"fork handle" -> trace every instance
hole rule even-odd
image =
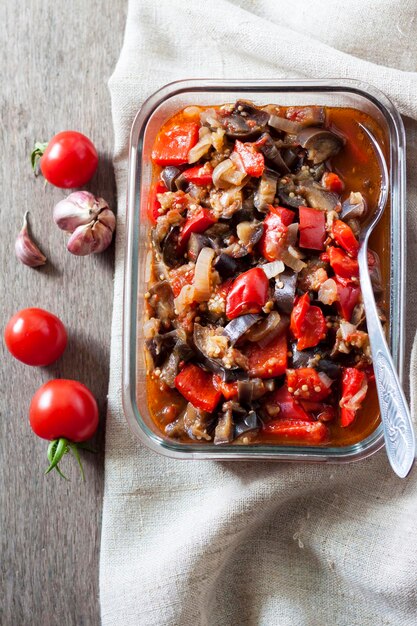
[[[374,370],[381,413],[387,455],[391,465],[396,474],[402,478],[406,477],[412,467],[415,457],[415,438],[413,426],[407,402],[399,380],[378,314],[370,277],[367,258],[367,239],[362,243],[358,258],[360,273],[360,279],[368,332],[374,365]]]

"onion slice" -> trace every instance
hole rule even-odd
[[[194,290],[194,298],[196,302],[203,302],[209,300],[211,293],[211,279],[212,263],[215,253],[213,249],[205,246],[201,251],[197,259],[193,284]]]
[[[318,293],[318,300],[326,305],[332,305],[338,298],[337,290],[337,286],[335,280],[330,278],[323,282],[320,286]]]
[[[302,127],[301,125],[288,119],[275,115],[271,115],[269,119],[268,124],[274,128],[283,132],[295,135],[301,131]]]
[[[268,279],[269,279],[273,278],[277,276],[285,270],[285,267],[283,261],[277,260],[263,265],[262,264],[261,268],[265,273]]]

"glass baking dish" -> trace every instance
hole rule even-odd
[[[167,119],[186,106],[195,105],[207,106],[232,102],[240,98],[246,98],[260,105],[275,103],[283,105],[319,105],[355,108],[372,116],[383,132],[385,153],[390,172],[389,202],[386,210],[389,214],[390,233],[384,233],[389,249],[389,323],[388,336],[394,360],[401,380],[403,376],[405,268],[405,135],[402,121],[396,109],[383,93],[361,81],[345,80],[204,80],[181,80],[164,86],[145,101],[134,120],[130,138],[127,201],[127,217],[124,290],[122,390],[124,411],[128,424],[141,441],[153,450],[167,456],[182,459],[265,460],[345,462],[362,459],[374,453],[384,445],[382,428],[380,423],[369,436],[355,444],[339,447],[309,447],[255,444],[216,446],[210,443],[200,444],[181,443],[164,436],[154,423],[149,413],[146,396],[146,375],[143,345],[143,318],[147,246],[150,227],[146,210],[152,178],[151,150],[158,130]]]

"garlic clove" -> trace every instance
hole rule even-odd
[[[18,259],[21,263],[30,267],[38,267],[44,265],[47,260],[46,256],[42,253],[36,244],[31,240],[28,230],[28,223],[27,216],[29,212],[27,211],[24,216],[23,224],[22,228],[17,237],[15,243],[15,252]]]
[[[72,233],[77,227],[87,224],[98,217],[99,213],[105,209],[109,208],[106,202],[102,198],[96,199],[94,195],[87,191],[78,191],[72,193],[55,206],[53,212],[53,219],[60,229],[67,231]]]
[[[79,226],[72,234],[67,244],[67,249],[73,254],[79,256],[85,256],[92,253],[99,253],[104,251],[111,243],[113,234],[110,229],[99,221],[93,221],[86,225]]]
[[[104,208],[100,213],[98,217],[98,222],[99,222],[105,225],[112,232],[112,234],[115,229],[116,225],[116,219],[115,215],[112,210],[108,209],[110,208]]]

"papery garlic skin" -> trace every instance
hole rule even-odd
[[[106,210],[110,210],[108,204],[103,198],[97,198],[91,193],[87,191],[78,191],[72,193],[55,206],[53,212],[53,219],[59,228],[71,233],[79,226],[87,224],[98,217],[101,211]]]
[[[26,212],[24,216],[23,226],[16,239],[15,244],[15,250],[16,256],[21,263],[30,267],[38,267],[46,264],[47,259],[30,237],[28,230],[28,223],[27,218],[28,212]]]

